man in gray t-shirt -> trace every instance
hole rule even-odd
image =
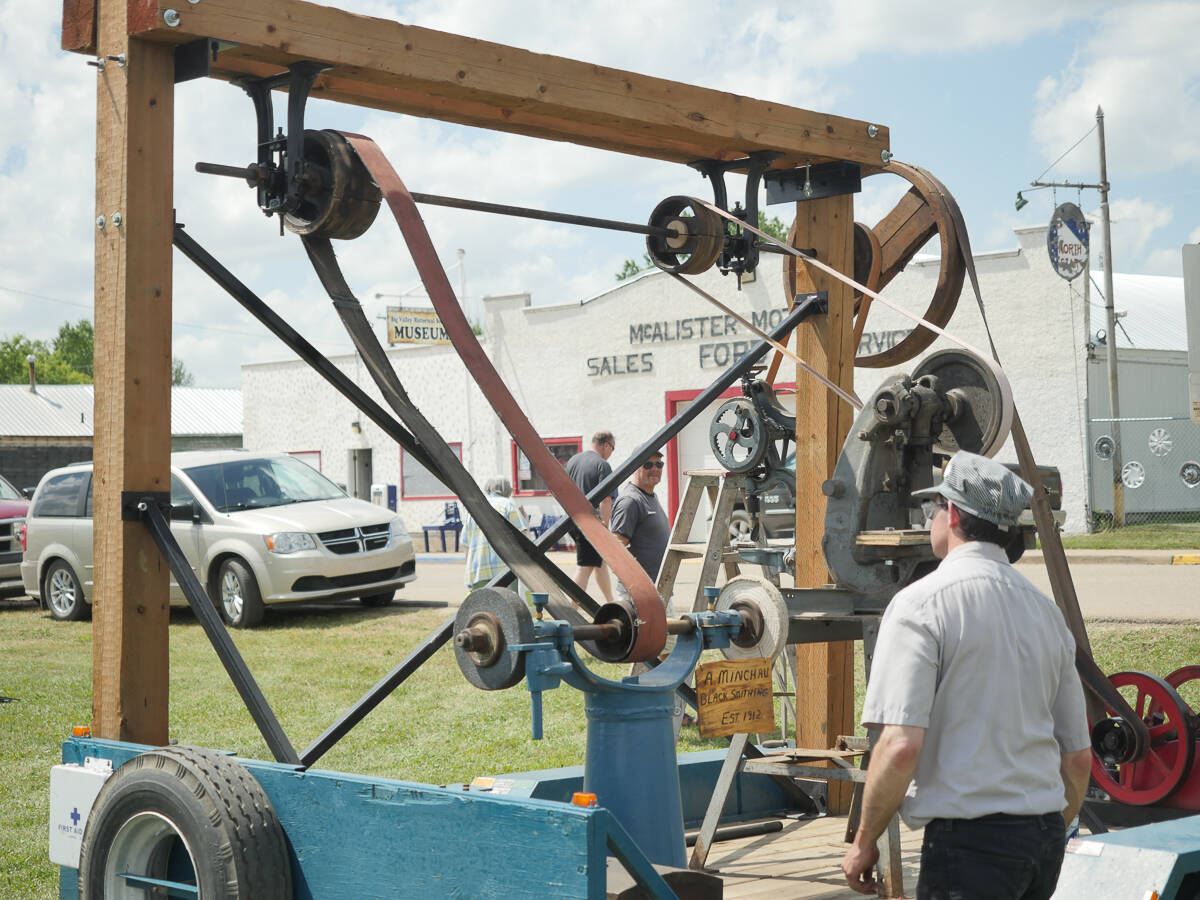
[[[615,449],[615,440],[611,431],[601,430],[593,435],[590,449],[574,455],[566,463],[566,472],[586,496],[613,471],[607,461]],[[582,588],[586,589],[592,573],[596,574],[596,581],[606,601],[612,602],[611,578],[603,559],[578,528],[573,528],[571,533],[576,545],[577,570],[574,581]],[[612,496],[606,496],[595,505],[601,520],[605,526],[609,525],[615,491]]]
[[[630,481],[622,485],[612,509],[610,529],[629,550],[652,579],[656,577],[669,540],[670,526],[667,516],[653,490],[662,478],[663,463],[661,454],[655,453],[635,472]]]
[[[948,463],[941,485],[913,494],[924,498],[932,548],[941,563],[936,571],[900,591],[890,602],[881,623],[862,715],[867,728],[880,729],[869,766],[859,829],[842,865],[848,884],[860,893],[876,893],[870,870],[879,856],[876,842],[898,809],[910,827],[925,827],[917,900],[959,897],[1036,900],[1052,896],[1063,857],[1066,821],[1078,814],[1088,782],[1092,756],[1082,688],[1074,663],[1075,643],[1059,609],[1011,566],[1003,548],[1033,490],[999,462],[961,451]]]

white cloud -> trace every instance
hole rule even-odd
[[[1125,5],[1101,15],[1098,26],[1063,73],[1044,79],[1036,93],[1032,135],[1048,161],[1055,159],[1094,125],[1097,106],[1104,109],[1109,180],[1118,186],[1122,175],[1164,172],[1180,166],[1196,167],[1200,162],[1200,92],[1195,88],[1200,75],[1200,56],[1194,43],[1200,31],[1200,5],[1190,1]],[[1095,139],[1089,139],[1055,168],[1053,177],[1079,177],[1095,182],[1098,162]]]

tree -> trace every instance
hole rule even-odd
[[[28,378],[28,356],[36,357],[36,380],[42,384],[85,384],[94,382],[94,328],[90,321],[82,319],[74,324],[64,322],[52,342],[31,338],[19,333],[0,339],[0,383],[12,384],[25,382]],[[192,386],[195,379],[181,360],[172,357],[172,386]]]
[[[758,228],[775,239],[787,243],[788,226],[777,217],[767,218],[761,209],[758,214]],[[627,259],[623,262],[622,269],[615,276],[617,281],[623,281],[654,266],[649,254],[643,254],[643,264],[639,265],[634,259]]]

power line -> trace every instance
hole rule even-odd
[[[1094,124],[1088,131],[1044,170],[1034,181],[1040,181],[1044,175],[1048,172],[1089,136],[1092,132],[1096,130],[1097,125]]]

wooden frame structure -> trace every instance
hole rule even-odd
[[[345,12],[296,0],[64,0],[62,47],[110,61],[97,74],[96,372],[94,736],[153,744],[168,742],[168,572],[142,524],[121,521],[120,497],[127,490],[167,490],[169,462],[173,112],[175,48],[202,38],[221,42],[208,74],[221,79],[275,74],[303,59],[333,67],[314,84],[314,97],[670,161],[737,160],[756,150],[780,151],[776,169],[840,159],[874,169],[890,157],[886,127]],[[819,548],[823,528],[820,485],[830,475],[852,418],[849,408],[802,373],[798,375],[797,586],[817,586],[829,580]],[[853,726],[852,656],[844,645],[814,645],[799,651],[804,690],[797,717],[800,743],[823,747]],[[829,290],[830,313],[805,323],[797,340],[801,355],[846,388],[853,382],[851,295],[845,286],[799,263],[799,290]],[[849,196],[807,202],[798,207],[797,241],[843,272],[852,272],[853,199]]]

